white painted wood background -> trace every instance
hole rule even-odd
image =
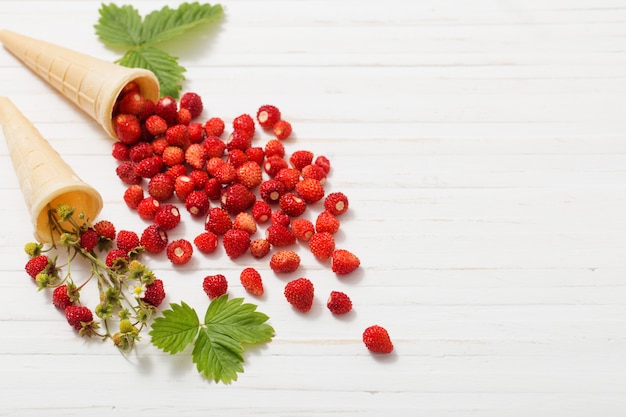
[[[32,239],[32,230],[3,140],[0,144],[0,270],[0,416],[200,415],[335,416],[626,416],[626,166],[626,3],[619,0],[238,1],[226,0],[222,25],[186,45],[171,44],[188,70],[186,88],[204,96],[205,117],[217,115],[229,120],[266,103],[277,104],[294,127],[295,135],[287,144],[287,150],[306,149],[329,157],[334,167],[326,189],[346,192],[352,211],[343,219],[339,242],[359,255],[363,266],[357,275],[341,280],[302,251],[303,273],[315,280],[317,301],[309,315],[296,314],[281,297],[285,279],[272,276],[265,263],[248,259],[235,263],[222,256],[196,258],[192,266],[174,270],[164,258],[146,260],[167,284],[169,301],[185,300],[202,313],[208,302],[199,284],[208,271],[220,271],[230,277],[232,296],[246,296],[235,277],[244,264],[259,267],[266,276],[267,296],[257,302],[277,332],[271,344],[247,353],[245,373],[232,385],[208,383],[198,376],[187,355],[165,355],[144,340],[129,359],[119,354],[110,344],[88,343],[77,337],[24,272],[23,244]],[[10,97],[83,179],[100,189],[106,203],[102,215],[121,227],[140,231],[145,225],[123,205],[123,187],[115,175],[110,142],[95,124],[0,48],[0,94]],[[0,1],[0,26],[110,60],[120,55],[99,43],[93,29],[100,1]],[[374,322],[387,327],[395,343],[395,354],[383,358],[370,355],[359,340],[363,329]],[[355,302],[355,312],[343,320],[332,317],[322,304],[331,288],[347,291]],[[132,1],[142,13],[179,2]],[[180,235],[191,235],[202,226],[185,217]]]

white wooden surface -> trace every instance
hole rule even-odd
[[[33,235],[4,141],[0,143],[0,272],[0,416],[182,415],[357,416],[622,416],[626,414],[626,117],[626,3],[618,0],[594,0],[250,1],[227,0],[224,23],[187,45],[172,45],[188,70],[186,88],[204,96],[205,116],[216,115],[228,120],[268,102],[279,106],[297,134],[287,144],[287,150],[306,149],[328,156],[334,165],[327,189],[343,191],[350,197],[351,211],[343,221],[340,243],[360,255],[363,267],[357,275],[340,281],[303,251],[303,271],[315,281],[318,298],[309,315],[296,314],[281,297],[285,279],[271,276],[264,262],[197,257],[190,267],[175,270],[162,257],[148,260],[168,287],[168,301],[185,300],[201,312],[209,304],[199,284],[207,271],[220,271],[230,277],[232,296],[245,296],[234,275],[246,264],[257,266],[266,274],[267,297],[259,301],[259,309],[269,314],[277,336],[268,346],[249,352],[245,372],[233,385],[210,384],[197,375],[187,355],[165,355],[143,340],[134,356],[125,358],[109,345],[82,341],[25,275],[22,247]],[[106,201],[102,215],[122,227],[140,231],[144,224],[125,207],[108,140],[95,124],[0,48],[0,94],[9,96],[83,178],[99,189]],[[92,27],[98,17],[99,1],[0,1],[0,26],[111,60],[119,55],[99,43]],[[387,327],[396,345],[395,354],[382,358],[370,356],[359,339],[363,328],[376,322]],[[334,319],[322,304],[330,289],[346,290],[355,301],[355,313],[344,319]],[[190,236],[202,226],[186,217],[178,236]],[[142,13],[172,2],[132,1]]]

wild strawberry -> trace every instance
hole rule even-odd
[[[267,222],[270,218],[271,214],[271,209],[270,205],[266,202],[262,200],[256,200],[251,209],[251,213],[253,217],[257,223],[263,223]]]
[[[226,145],[224,141],[217,136],[213,135],[207,135],[207,136],[202,143],[203,148],[204,148],[208,158],[217,157],[222,157],[226,149]]]
[[[176,178],[175,183],[175,189],[174,193],[181,201],[185,201],[185,200],[190,193],[195,190],[195,185],[189,176],[184,175]]]
[[[186,165],[184,164],[178,164],[171,166],[166,172],[165,170],[165,174],[169,176],[175,181],[176,178],[183,175],[187,175],[191,174],[189,173]]]
[[[197,190],[201,190],[205,188],[206,182],[208,181],[209,177],[208,173],[202,169],[193,169],[189,172],[189,176],[194,184],[194,185]]]
[[[145,103],[143,110],[138,116],[140,122],[145,123],[146,120],[151,116],[155,114],[156,110],[156,103],[153,101],[149,99],[145,99]]]
[[[279,121],[275,123],[272,129],[274,134],[278,140],[284,140],[286,139],[291,135],[292,131],[292,127],[290,123],[284,120],[279,120]]]
[[[256,239],[251,241],[250,246],[250,252],[253,257],[258,259],[262,258],[268,254],[271,248],[270,242],[265,239]]]
[[[269,179],[262,182],[259,187],[259,194],[262,199],[266,202],[270,204],[279,202],[280,197],[286,192],[284,184],[282,182],[275,179]]]
[[[339,275],[343,275],[348,274],[357,269],[360,265],[360,261],[358,257],[350,251],[343,249],[338,249],[333,252],[331,259],[331,267],[332,271]]]
[[[153,224],[148,226],[142,233],[140,240],[141,246],[143,246],[146,251],[150,253],[159,253],[163,251],[166,247],[168,242],[168,237],[166,231],[161,227],[157,225]]]
[[[228,258],[234,259],[240,257],[248,251],[250,244],[250,235],[243,230],[237,229],[230,229],[224,234],[222,243],[226,253],[230,257]]]
[[[140,92],[140,88],[138,83],[134,81],[131,81],[125,85],[120,93],[117,99],[118,101],[122,99],[125,95],[137,92]]]
[[[377,353],[388,354],[392,352],[394,347],[387,330],[379,325],[374,325],[365,329],[362,336],[363,341],[368,350],[372,352]]]
[[[62,285],[57,287],[53,290],[52,297],[52,302],[54,306],[64,311],[68,306],[73,305],[73,303],[68,293],[67,285]]]
[[[155,111],[157,115],[161,117],[166,121],[168,125],[175,124],[178,110],[178,105],[176,101],[170,96],[162,97],[157,101]]]
[[[168,175],[164,173],[159,173],[151,178],[148,184],[148,193],[153,197],[162,202],[168,200],[173,196],[175,184],[175,179]]]
[[[227,157],[226,162],[233,166],[235,168],[239,167],[248,161],[248,156],[247,158],[246,151],[239,149],[234,149],[229,151]]]
[[[188,126],[192,119],[191,113],[188,109],[184,108],[180,108],[177,112],[176,119],[176,124],[180,124],[183,125]]]
[[[139,141],[142,135],[142,131],[139,119],[135,115],[129,114],[118,114],[114,119],[114,124],[116,135],[119,141],[127,145],[131,145]]]
[[[87,326],[93,322],[93,315],[91,311],[88,307],[84,306],[76,305],[70,305],[65,309],[66,319],[70,326],[77,330],[81,330],[85,326]]]
[[[319,166],[314,164],[310,164],[302,168],[301,175],[303,179],[314,179],[319,181],[323,185],[326,181],[326,174],[323,169]]]
[[[311,252],[317,259],[322,260],[326,260],[330,258],[335,250],[335,240],[333,235],[327,232],[319,232],[312,235],[309,241],[309,247]]]
[[[203,168],[208,158],[205,150],[201,144],[195,143],[189,145],[185,152],[185,160],[192,168],[199,169]]]
[[[156,137],[151,143],[154,154],[162,156],[166,147],[171,145],[168,144],[166,139],[164,135],[163,135]]]
[[[220,207],[211,207],[207,213],[205,221],[205,230],[214,233],[219,236],[219,235],[223,235],[232,228],[232,220],[230,216],[227,211]]]
[[[324,197],[325,191],[321,183],[316,179],[309,178],[305,178],[297,183],[295,187],[296,193],[308,204],[312,204],[320,200]]]
[[[330,161],[326,156],[320,155],[315,158],[314,165],[318,166],[322,169],[326,176],[330,172],[331,166]]]
[[[302,241],[308,241],[315,232],[315,228],[313,224],[310,220],[303,218],[294,218],[291,223],[291,229],[294,234],[296,238]]]
[[[301,215],[306,211],[307,205],[305,201],[296,194],[291,192],[287,192],[280,197],[279,202],[280,207],[288,216],[293,217],[297,217]]]
[[[105,259],[105,263],[108,267],[113,269],[122,267],[128,264],[129,260],[128,256],[126,252],[120,249],[111,249],[107,254]]]
[[[254,119],[248,114],[242,114],[238,116],[233,120],[233,131],[242,131],[251,137],[253,135],[255,128]]]
[[[198,235],[194,238],[194,243],[200,252],[205,253],[213,253],[217,249],[218,243],[218,237],[216,234],[206,231],[208,232],[203,232]]]
[[[130,150],[128,145],[121,143],[123,142],[115,141],[112,146],[112,151],[111,153],[114,159],[121,162],[130,160]]]
[[[163,204],[160,208],[155,215],[154,220],[154,224],[161,227],[165,230],[171,230],[175,228],[181,221],[181,217],[180,212],[176,206],[172,204]]]
[[[129,159],[134,162],[137,163],[147,158],[154,156],[152,145],[148,142],[144,141],[139,141],[129,147]]]
[[[151,156],[153,157],[146,158],[139,162],[135,167],[135,172],[140,176],[144,178],[151,178],[163,170],[164,164],[162,157],[157,155]]]
[[[257,230],[257,226],[253,216],[246,212],[241,212],[236,215],[233,221],[233,228],[242,230],[246,231],[250,235],[254,234]]]
[[[114,224],[107,220],[100,220],[93,225],[94,230],[97,232],[100,237],[111,240],[111,241],[115,240],[116,234],[116,230]]]
[[[241,130],[235,130],[230,134],[228,139],[226,143],[226,148],[229,152],[233,150],[238,149],[244,151],[251,147],[252,143],[252,132]]]
[[[309,279],[302,277],[287,283],[284,290],[284,295],[287,301],[295,308],[301,312],[308,312],[312,307],[314,296],[314,285]]]
[[[193,252],[193,248],[190,242],[184,239],[179,239],[173,241],[168,244],[166,250],[166,254],[168,258],[173,264],[178,265],[186,264],[192,258]]]
[[[253,268],[249,267],[242,270],[240,274],[240,281],[245,290],[249,293],[255,296],[259,296],[263,295],[264,291],[263,285],[262,278],[259,272]]]
[[[343,292],[337,291],[331,291],[331,292],[327,301],[327,308],[334,314],[345,314],[351,311],[352,307],[352,302],[348,295]]]
[[[202,190],[194,190],[189,194],[185,200],[185,205],[188,212],[193,216],[197,217],[204,216],[208,211],[210,207],[209,199],[206,193]]]
[[[225,185],[231,183],[235,180],[237,176],[237,172],[233,165],[226,162],[223,162],[216,167],[215,168],[213,174],[214,177],[217,178],[220,183]]]
[[[181,164],[185,163],[185,152],[182,148],[178,146],[168,145],[164,150],[162,156],[163,161],[166,166],[170,167]]]
[[[140,244],[139,237],[134,231],[126,230],[120,230],[117,235],[116,242],[118,250],[119,249],[126,253],[128,253],[138,248]]]
[[[221,118],[217,117],[212,117],[206,121],[204,126],[205,132],[207,136],[213,136],[218,137],[222,135],[224,131],[225,127],[225,123]]]
[[[272,225],[277,224],[287,227],[290,226],[291,221],[291,217],[281,209],[277,209],[272,212],[270,217],[270,221]]]
[[[128,185],[140,184],[142,180],[142,177],[136,173],[135,169],[136,163],[129,161],[125,161],[116,166],[116,174],[120,180],[124,183]]]
[[[292,231],[287,227],[281,224],[273,224],[266,229],[266,238],[272,246],[279,247],[287,246],[295,243],[296,238]]]
[[[193,119],[199,117],[203,110],[203,105],[201,97],[197,93],[191,92],[185,92],[180,99],[179,107],[188,109]]]
[[[315,224],[317,232],[328,232],[334,234],[338,231],[340,227],[340,223],[336,216],[328,211],[320,212],[316,218]]]
[[[134,184],[129,186],[125,191],[123,195],[123,198],[127,206],[132,209],[137,209],[138,205],[144,198],[144,191],[142,187],[138,184]]]
[[[135,92],[124,95],[118,103],[118,112],[121,113],[132,114],[139,117],[144,112],[146,104],[146,99],[138,92]]]
[[[277,273],[289,273],[293,272],[299,268],[301,260],[299,255],[292,250],[287,249],[283,249],[278,251],[272,255],[269,265],[272,270]]]
[[[265,155],[263,148],[259,147],[249,147],[245,152],[246,158],[247,156],[248,161],[255,162],[256,162],[259,167],[261,167],[262,166],[264,161]]]
[[[211,300],[215,298],[219,297],[227,293],[228,288],[228,284],[227,280],[225,276],[221,274],[214,275],[209,275],[204,278],[202,286],[204,291]]]
[[[314,156],[312,152],[305,150],[298,150],[293,152],[289,159],[289,161],[292,167],[298,170],[300,170],[304,167],[308,165],[312,164]]]
[[[269,139],[265,145],[264,150],[265,157],[268,158],[273,156],[277,156],[284,159],[285,153],[285,148],[283,144],[280,140],[276,139]]]
[[[148,196],[141,201],[137,207],[137,212],[140,217],[145,220],[152,220],[161,207],[160,202],[155,198],[151,196]]]
[[[328,194],[324,200],[324,206],[325,210],[336,216],[345,213],[348,209],[349,203],[348,199],[346,195],[340,192],[335,192]]]
[[[294,190],[296,185],[301,179],[300,171],[294,168],[283,168],[277,172],[273,178],[283,183],[285,187],[285,191],[290,191]]]
[[[93,229],[90,228],[85,230],[80,234],[80,238],[79,242],[80,246],[88,252],[93,251],[98,243],[100,238],[98,233]]]
[[[273,177],[282,169],[288,167],[288,162],[280,156],[274,155],[276,156],[266,157],[263,167],[265,172],[271,177]]]
[[[38,274],[47,270],[51,267],[52,261],[45,255],[38,255],[28,260],[25,266],[25,269],[28,275],[35,279]]]
[[[244,185],[249,189],[253,189],[259,186],[263,180],[262,175],[262,169],[257,163],[252,161],[248,161],[243,164],[237,168],[236,174],[236,178],[238,182]]]
[[[252,206],[256,200],[255,194],[242,184],[234,183],[229,185],[224,189],[220,198],[220,202],[223,208],[230,213],[235,215],[252,207]]]
[[[209,159],[206,164],[205,169],[207,173],[211,176],[215,176],[215,174],[217,170],[221,165],[225,163],[225,162],[222,157],[218,157],[217,156],[209,158]]]
[[[222,185],[216,178],[212,177],[207,179],[204,190],[210,200],[219,200],[221,196]]]
[[[189,131],[186,125],[182,124],[176,124],[169,127],[166,132],[165,135],[167,141],[170,145],[177,146],[185,150],[189,144]]]
[[[148,132],[154,136],[159,136],[165,134],[168,127],[168,125],[165,119],[158,115],[154,114],[147,118],[144,124]]]
[[[205,133],[203,125],[197,122],[193,122],[188,124],[189,136],[189,140],[191,144],[201,144],[205,137]]]
[[[162,280],[156,279],[150,284],[146,285],[146,288],[144,296],[142,299],[142,301],[155,307],[157,307],[161,304],[164,299],[166,295],[163,284]]]
[[[257,120],[260,126],[264,129],[272,129],[276,122],[277,122],[281,119],[281,115],[280,111],[276,106],[270,105],[263,105],[259,107],[256,116]]]

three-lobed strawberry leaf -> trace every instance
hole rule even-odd
[[[163,312],[163,317],[156,318],[150,332],[153,345],[172,354],[183,350],[193,342],[192,359],[197,369],[205,378],[220,382],[229,383],[236,380],[243,369],[245,345],[269,342],[274,334],[274,329],[265,322],[270,318],[263,313],[256,311],[257,305],[244,303],[242,298],[229,299],[227,294],[212,300],[205,315],[204,323],[200,323],[195,311],[185,303],[171,305],[171,309]]]

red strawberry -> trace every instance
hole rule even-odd
[[[215,157],[221,158],[223,156],[226,149],[226,145],[223,140],[216,136],[207,134],[207,136],[202,144],[209,159]]]
[[[166,120],[159,116],[155,114],[148,117],[145,122],[145,127],[148,132],[154,136],[158,136],[163,135],[166,131],[168,127]]]
[[[300,258],[298,254],[292,250],[286,249],[277,252],[272,255],[269,265],[272,270],[277,273],[289,273],[293,272],[299,268],[300,262]]]
[[[237,168],[244,164],[244,163],[248,162],[248,158],[245,150],[238,149],[234,149],[229,151],[227,157],[226,162],[230,164],[234,167]]]
[[[293,152],[289,159],[289,161],[292,167],[300,171],[304,167],[308,165],[312,164],[314,155],[311,151],[305,150],[298,150]]]
[[[365,345],[371,352],[377,353],[390,354],[393,350],[393,344],[388,333],[386,329],[382,327],[377,325],[373,325],[365,329],[362,338]]]
[[[165,230],[172,230],[179,224],[181,219],[180,212],[176,206],[172,204],[164,204],[166,205],[161,205],[161,207],[155,215],[154,219],[154,223],[159,226]]]
[[[298,182],[301,180],[301,175],[300,171],[294,168],[290,168],[286,167],[288,168],[283,168],[278,171],[274,177],[278,181],[282,182],[285,188],[285,191],[293,191]]]
[[[296,238],[302,241],[308,241],[315,232],[315,228],[313,224],[310,220],[303,218],[294,218],[291,223],[291,229],[294,234]]]
[[[206,136],[213,136],[218,137],[222,135],[224,131],[225,127],[225,123],[221,118],[217,117],[212,117],[206,121],[204,127]]]
[[[197,93],[191,92],[186,92],[181,96],[179,106],[182,108],[188,109],[190,113],[192,118],[196,118],[199,117],[203,110],[203,105],[201,97]]]
[[[129,159],[134,162],[138,163],[144,159],[154,156],[152,145],[148,142],[145,141],[141,141],[129,147]]]
[[[225,210],[220,207],[214,207],[210,208],[207,214],[205,222],[205,230],[209,231],[217,235],[223,235],[232,228],[232,220],[229,214]]]
[[[182,148],[178,146],[168,145],[163,151],[162,158],[164,163],[167,167],[171,167],[185,163],[185,152]]]
[[[317,259],[322,260],[326,260],[330,258],[335,250],[335,240],[332,234],[325,232],[319,232],[314,234],[313,234],[309,241],[309,247],[311,252]]]
[[[338,249],[333,252],[331,259],[331,268],[333,272],[340,275],[349,274],[360,266],[360,261],[358,257],[350,251],[343,249]]]
[[[189,138],[190,134],[187,126],[179,123],[180,124],[175,124],[169,127],[166,132],[165,135],[167,141],[169,145],[177,146],[185,150],[190,143]]]
[[[89,252],[93,251],[98,243],[100,238],[97,232],[93,229],[87,229],[80,234],[80,239],[79,243],[82,248]]]
[[[116,230],[114,224],[107,220],[102,220],[97,222],[93,226],[94,230],[97,232],[100,237],[111,240],[111,241],[115,240],[116,234]]]
[[[208,156],[204,148],[200,143],[194,143],[189,145],[185,151],[185,161],[192,167],[196,169],[203,169],[208,159]]]
[[[314,297],[314,288],[313,284],[309,279],[302,277],[289,282],[285,285],[284,294],[286,299],[293,307],[302,312],[307,312],[311,309]]]
[[[140,184],[143,178],[137,174],[135,170],[136,163],[129,161],[125,161],[116,166],[116,174],[121,181],[126,184],[131,185],[136,184]]]
[[[264,129],[272,129],[275,124],[281,119],[281,115],[280,111],[276,106],[270,105],[262,105],[258,110],[256,116],[258,122],[260,126]]]
[[[152,178],[162,170],[164,166],[164,162],[162,157],[155,154],[154,156],[141,160],[135,167],[136,174],[144,178]]]
[[[183,125],[188,126],[192,119],[191,113],[188,109],[184,108],[180,108],[177,113],[176,118],[176,123],[179,124]],[[191,143],[190,140],[189,143]]]
[[[238,149],[244,151],[251,147],[252,143],[252,138],[253,132],[242,130],[234,130],[229,136],[226,145],[228,152]]]
[[[240,281],[245,290],[252,295],[259,296],[263,295],[264,291],[261,274],[254,268],[249,267],[244,269],[243,269],[240,275]]]
[[[289,167],[287,161],[281,157],[277,155],[273,156],[267,157],[263,166],[264,170],[270,177],[274,177],[281,169]]]
[[[64,310],[69,306],[73,304],[72,300],[68,294],[67,287],[66,285],[61,285],[63,286],[56,287],[53,292],[52,297],[52,302],[54,306],[62,310]]]
[[[280,140],[276,139],[269,139],[265,145],[264,149],[265,157],[268,158],[272,156],[277,156],[281,158],[285,157],[285,148],[283,144]]]
[[[214,177],[212,177],[207,180],[205,185],[204,190],[210,200],[219,200],[221,196],[222,184]]]
[[[127,206],[132,209],[137,209],[138,205],[144,198],[144,192],[142,187],[138,184],[134,184],[129,186],[124,193],[123,198]]]
[[[248,135],[252,136],[255,130],[255,126],[253,118],[248,114],[242,114],[238,116],[233,120],[233,130],[240,130],[247,133]]]
[[[227,255],[232,259],[237,258],[244,254],[248,251],[250,244],[250,235],[246,232],[242,230],[236,229],[229,229],[224,235],[222,242]]]
[[[188,174],[194,184],[195,188],[198,190],[204,189],[209,179],[209,174],[204,170],[198,169],[194,169]]]
[[[314,164],[310,164],[302,168],[300,172],[303,179],[314,179],[319,181],[323,185],[326,181],[326,174],[323,169],[319,166]]]
[[[333,192],[328,194],[324,200],[324,206],[325,210],[336,216],[345,213],[348,209],[349,203],[348,199],[346,195],[340,192]]]
[[[52,264],[51,260],[45,255],[38,255],[28,260],[25,266],[25,269],[29,276],[35,279],[37,275],[45,270],[48,266]]]
[[[253,161],[249,161],[244,163],[237,168],[236,175],[236,180],[248,188],[253,189],[257,187],[262,183],[263,179],[262,174],[262,170],[258,163]]]
[[[267,222],[270,218],[271,214],[271,209],[270,205],[266,202],[261,200],[257,200],[252,207],[251,212],[253,217],[257,223],[263,223]]]
[[[168,175],[164,173],[158,173],[150,179],[148,186],[148,193],[155,198],[160,201],[165,201],[171,198],[173,195],[175,187],[175,179]]]
[[[117,235],[116,242],[117,248],[127,253],[132,251],[136,249],[140,245],[139,236],[134,231],[126,230],[120,230]]]
[[[166,295],[163,284],[162,280],[156,278],[152,283],[146,286],[145,294],[141,300],[157,308],[162,302]]]
[[[222,162],[213,169],[212,175],[219,180],[220,184],[230,184],[235,180],[237,176],[237,172],[235,168],[232,164],[226,162]]]
[[[225,276],[221,274],[214,275],[209,275],[204,278],[203,283],[203,290],[211,300],[227,293],[228,288],[228,284],[227,280]]]
[[[139,120],[135,115],[129,114],[119,114],[113,119],[116,135],[120,142],[129,145],[136,143],[141,138],[142,132]]]
[[[197,122],[192,122],[188,124],[189,136],[189,140],[191,144],[195,144],[200,143],[204,140],[205,136],[205,132],[204,128],[202,124]]]
[[[300,197],[308,204],[312,204],[320,200],[324,197],[325,191],[322,185],[319,180],[311,178],[305,178],[297,183],[295,186],[295,190]]]
[[[331,166],[330,162],[328,158],[322,155],[321,155],[317,157],[316,156],[314,163],[314,165],[319,166],[324,172],[326,176],[330,172]]]
[[[140,242],[147,252],[152,253],[159,253],[163,251],[166,247],[168,242],[168,237],[166,231],[162,227],[153,224],[147,227],[143,232],[140,238]]]
[[[332,290],[327,301],[327,308],[334,314],[345,314],[352,310],[352,304],[351,300],[348,295],[342,292]]]
[[[195,190],[190,193],[185,200],[185,205],[188,212],[193,216],[197,217],[204,216],[208,211],[210,207],[210,204],[208,196],[204,191],[200,190]]]
[[[213,253],[217,249],[218,243],[218,236],[211,232],[204,232],[197,235],[194,239],[194,243],[198,249],[200,251],[204,253]]]
[[[176,101],[170,96],[161,97],[157,102],[155,110],[156,114],[163,118],[168,124],[168,125],[172,125],[176,120],[178,109],[178,105]]]
[[[277,209],[272,212],[270,218],[270,222],[272,225],[277,224],[287,227],[290,225],[291,221],[291,217],[281,209]]]
[[[140,217],[145,220],[153,220],[157,212],[160,210],[161,206],[160,202],[155,198],[151,196],[145,198],[141,201],[137,207],[137,211]]]
[[[143,112],[145,108],[146,104],[146,99],[138,92],[133,92],[127,94],[122,97],[118,104],[118,112],[121,113],[132,114],[136,116],[140,116]]]
[[[105,260],[105,264],[110,268],[115,269],[120,268],[128,264],[129,260],[128,256],[126,252],[120,249],[111,249],[107,254]]]
[[[130,158],[129,150],[129,146],[118,141],[117,141],[113,143],[112,147],[112,151],[111,153],[114,159],[121,162],[126,161],[128,161]]]
[[[250,248],[251,255],[256,258],[262,258],[268,254],[271,248],[270,243],[265,239],[256,239],[251,241]]]
[[[279,205],[281,209],[286,214],[291,217],[297,217],[303,214],[306,210],[307,204],[304,200],[294,193],[290,192],[287,192],[280,197],[279,201]]]
[[[175,181],[176,178],[180,176],[187,175],[188,175],[188,169],[186,165],[182,163],[181,164],[177,164],[172,166],[166,171],[165,170],[165,174],[169,176]]]
[[[68,323],[72,327],[77,330],[81,330],[83,327],[87,326],[93,322],[93,315],[90,309],[84,306],[76,305],[70,305],[65,309],[66,319]]]
[[[248,161],[255,162],[260,167],[262,166],[265,158],[265,154],[263,148],[259,147],[249,147],[245,152],[246,158],[247,156]]]
[[[322,211],[317,217],[315,222],[316,232],[326,232],[334,234],[339,230],[340,224],[339,220],[333,214],[328,211]]]
[[[256,200],[255,194],[251,192],[248,188],[241,184],[237,183],[233,183],[225,188],[221,196],[220,201],[223,208],[231,214],[235,215],[252,207],[252,206]]]
[[[260,197],[266,202],[270,204],[279,202],[280,197],[286,192],[284,184],[280,181],[275,179],[269,179],[264,181],[260,184],[259,191]]]
[[[291,135],[292,131],[292,127],[290,123],[284,120],[279,120],[279,121],[275,123],[272,129],[274,134],[278,140],[284,140],[286,139]]]
[[[266,229],[266,238],[272,246],[278,247],[287,246],[295,243],[296,239],[295,234],[287,227],[281,224],[273,224]]]
[[[189,176],[183,175],[175,178],[175,194],[181,201],[185,201],[187,197],[191,192],[195,190],[195,185]]]
[[[233,224],[233,228],[243,230],[247,232],[250,235],[254,234],[257,230],[257,226],[254,217],[250,214],[246,212],[241,212],[236,215]]]
[[[178,265],[187,264],[185,263],[189,262],[193,254],[193,248],[189,241],[183,239],[179,239],[173,241],[167,245],[166,253],[168,258],[173,264]]]

